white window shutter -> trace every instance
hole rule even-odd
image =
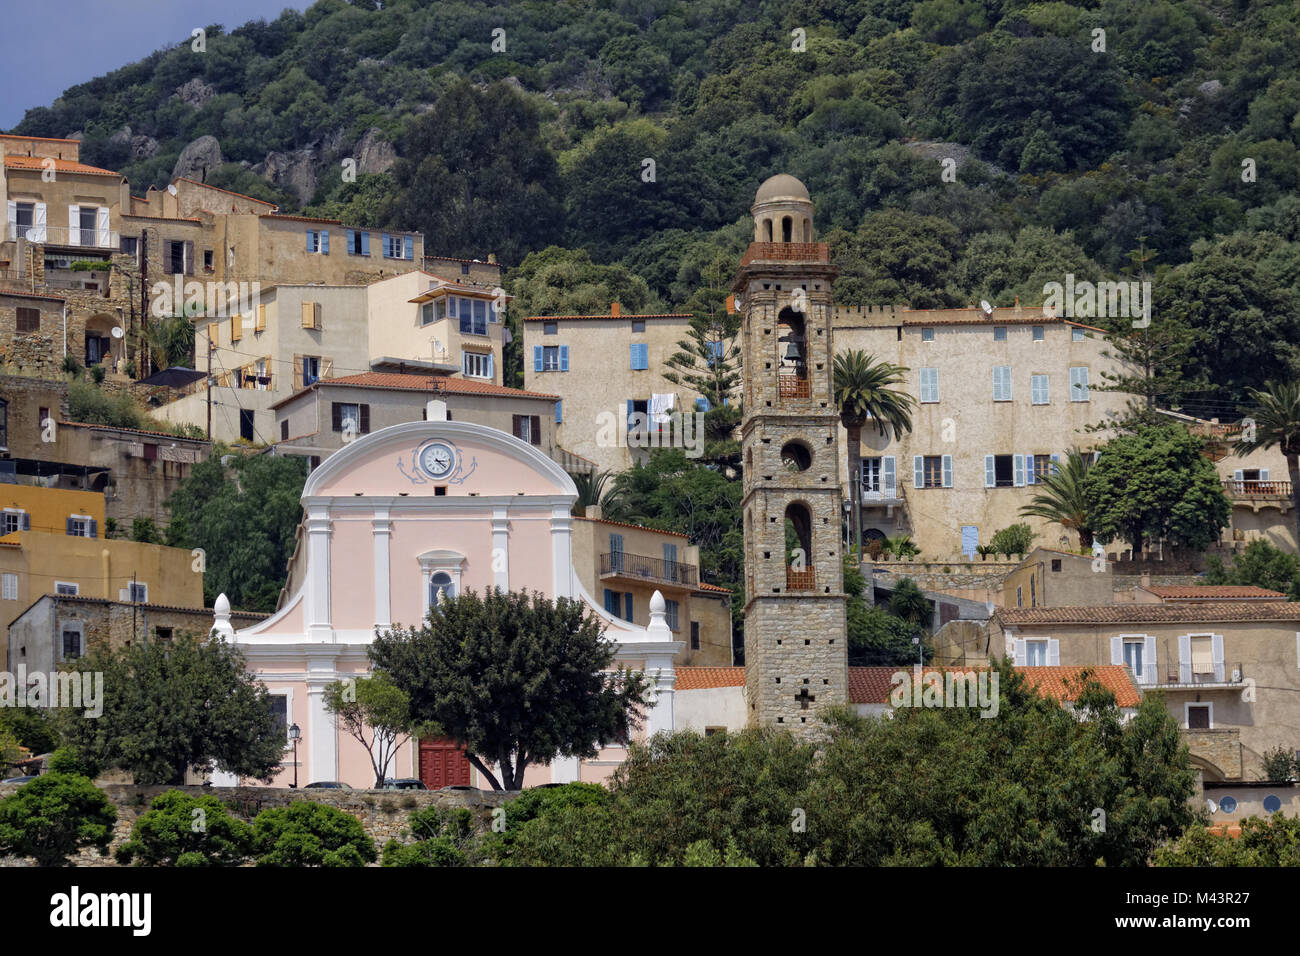
[[[1192,667],[1190,635],[1179,635],[1179,681],[1183,683],[1191,683],[1191,671]]]
[[[35,241],[43,243],[47,241],[47,204],[42,202],[36,202],[34,206],[33,230],[35,234]]]
[[[1215,680],[1220,681],[1225,680],[1225,669],[1224,654],[1223,635],[1215,633],[1212,637],[1212,649],[1214,672]]]
[[[9,226],[4,238],[7,240],[12,240],[18,238],[16,234],[17,222],[17,203],[13,200],[7,200],[7,208],[6,221]]]
[[[1233,477],[1234,481],[1243,481],[1243,470],[1238,469],[1233,471]]]
[[[1145,638],[1144,663],[1144,674],[1138,678],[1144,683],[1153,685],[1157,683],[1156,638],[1149,636]]]
[[[1269,469],[1260,469],[1260,481],[1269,481]]]
[[[97,207],[97,245],[102,248],[110,246],[111,233],[110,230],[110,220],[108,207]]]
[[[896,460],[894,456],[884,456],[882,459],[882,489],[885,497],[893,497],[896,493]]]
[[[1049,639],[1047,651],[1047,666],[1060,666],[1060,655],[1059,640],[1055,639]]]
[[[913,456],[914,468],[914,487],[919,489],[924,487],[924,461],[923,456]]]
[[[953,488],[953,464],[951,455],[944,455],[941,462],[942,468],[942,486],[945,488]]]
[[[69,205],[69,233],[68,240],[70,244],[79,244],[80,218],[80,207],[77,205]]]
[[[1123,652],[1123,639],[1120,637],[1112,637],[1110,641],[1111,647],[1111,665],[1120,665],[1124,663]]]
[[[1014,652],[1013,661],[1016,666],[1026,666],[1026,643],[1024,639],[1016,639],[1014,643]]]
[[[1025,485],[1025,456],[1020,454],[1015,454],[1013,457],[1013,484],[1017,487],[1021,487]]]
[[[1059,466],[1060,462],[1060,455],[1056,453],[1053,453],[1049,456],[1052,463],[1051,469],[1051,473],[1053,476],[1059,474],[1060,470]]]
[[[993,455],[985,455],[985,487],[990,488],[994,487],[996,483],[995,464]]]

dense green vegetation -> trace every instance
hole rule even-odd
[[[429,250],[522,265],[529,254],[570,259],[553,297],[516,304],[548,312],[607,305],[613,276],[627,306],[683,304],[702,284],[700,271],[740,251],[749,235],[747,209],[758,181],[780,170],[804,179],[818,205],[818,224],[845,273],[836,288],[841,303],[908,301],[918,307],[1041,301],[1043,282],[1150,274],[1157,316],[1170,334],[1157,391],[1190,411],[1235,413],[1243,388],[1286,377],[1300,336],[1300,123],[1300,26],[1287,2],[948,0],[760,0],[569,0],[561,3],[322,0],[309,9],[235,27],[207,26],[206,52],[194,53],[189,40],[68,91],[50,106],[30,110],[16,131],[45,136],[83,135],[83,160],[124,171],[137,192],[166,182],[183,147],[203,134],[219,139],[224,161],[208,181],[297,208],[298,203],[249,170],[274,151],[309,149],[320,180],[309,211],[425,232]],[[372,127],[396,146],[393,169],[344,182],[339,164]],[[158,141],[157,153],[137,159],[122,128]],[[188,82],[202,90],[192,105],[175,92]],[[537,261],[511,281],[536,282]]]

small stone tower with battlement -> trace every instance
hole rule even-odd
[[[733,287],[742,313],[743,397],[742,441],[744,494],[743,511],[746,578],[745,645],[747,707],[751,725],[783,727],[801,735],[817,728],[816,712],[825,706],[848,703],[846,601],[842,577],[842,500],[839,482],[838,411],[833,397],[831,329],[834,310],[831,285],[839,270],[830,262],[828,244],[813,242],[813,206],[804,184],[789,175],[776,175],[760,185],[753,208],[755,239],[743,256]]]

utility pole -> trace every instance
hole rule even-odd
[[[149,358],[148,331],[149,326],[147,297],[148,291],[148,230],[142,228],[139,245],[141,284],[140,294],[141,312],[141,332],[139,350],[139,369],[141,378],[147,377],[152,371]]]
[[[211,422],[212,414],[211,410],[212,362],[212,349],[210,324],[205,327],[205,341],[207,349],[207,378],[206,383],[207,438],[210,443],[212,439]]]

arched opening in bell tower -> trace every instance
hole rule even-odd
[[[771,242],[773,241],[773,230],[771,218],[767,218],[762,221],[763,237],[762,241]]]
[[[804,315],[787,306],[779,313],[777,321],[779,370],[778,375],[778,397],[806,398],[811,396],[807,370],[807,348],[806,327]]]
[[[812,231],[811,220],[808,218],[804,218],[803,223],[803,243],[812,243]]]
[[[815,579],[812,561],[812,528],[811,515],[807,506],[800,502],[793,502],[787,505],[784,518],[787,590],[810,590],[815,588]]]
[[[791,243],[793,240],[792,234],[793,228],[793,222],[791,216],[784,216],[782,219],[782,243]]]

